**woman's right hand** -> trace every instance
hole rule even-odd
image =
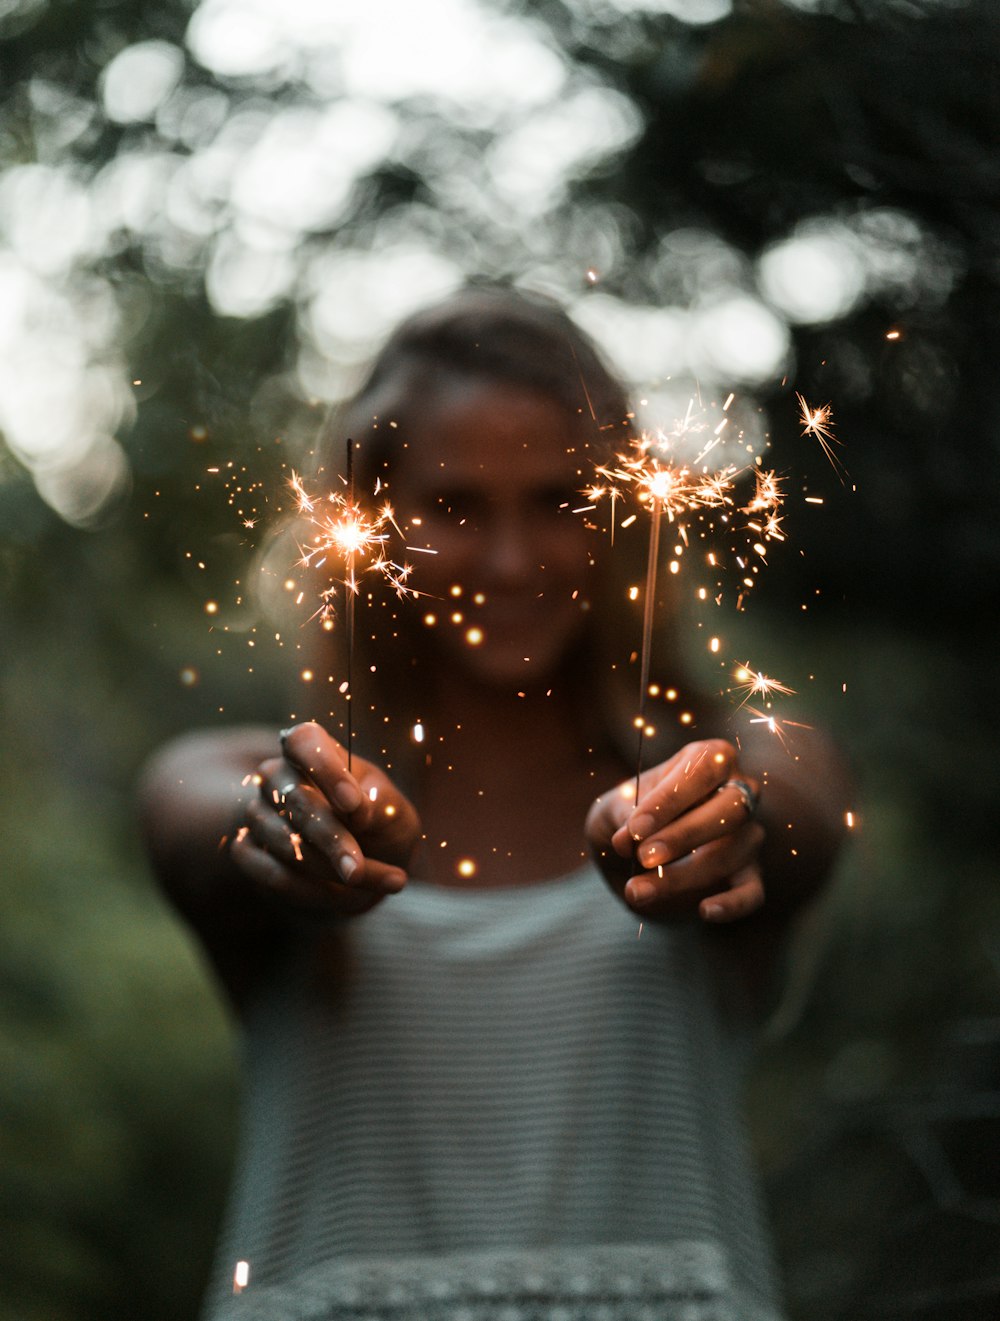
[[[319,725],[309,721],[291,728],[280,737],[281,754],[261,762],[249,781],[258,790],[247,801],[240,826],[228,845],[233,862],[261,891],[296,908],[347,916],[367,911],[387,895],[399,892],[406,883],[408,866],[421,829],[415,809],[380,768],[355,756],[348,772],[346,750]]]

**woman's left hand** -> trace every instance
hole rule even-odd
[[[721,738],[690,743],[671,758],[641,775],[637,802],[634,798],[634,781],[626,782],[595,800],[587,816],[587,840],[610,885],[638,915],[644,918],[668,920],[698,914],[705,922],[724,923],[747,917],[763,905],[765,895],[759,859],[766,832],[755,818],[759,782],[739,768],[737,748]]]

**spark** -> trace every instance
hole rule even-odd
[[[352,492],[331,491],[321,495],[312,494],[306,488],[301,477],[293,471],[290,484],[296,498],[299,515],[308,522],[312,530],[307,544],[300,547],[299,566],[321,568],[331,560],[343,565],[343,575],[320,593],[321,606],[316,614],[326,621],[333,616],[338,582],[347,594],[355,597],[359,591],[359,576],[367,572],[380,574],[400,598],[420,595],[407,582],[414,568],[407,562],[398,562],[388,557],[387,546],[393,530],[402,538],[392,505],[386,499],[374,511],[367,511],[356,501]]]
[[[748,524],[749,529],[758,532],[767,540],[785,541],[785,537],[782,527],[782,517],[776,513],[772,512],[767,517],[763,523],[752,522]]]
[[[833,433],[832,407],[829,403],[812,409],[803,396],[797,392],[796,396],[800,409],[800,423],[803,435],[811,435],[816,438],[828,459],[842,481],[846,470],[834,451],[833,446],[840,443]]]
[[[741,707],[755,697],[761,697],[766,703],[775,692],[784,695],[793,695],[796,691],[781,682],[751,668],[748,661],[738,666],[734,673],[737,690],[745,693],[744,701],[740,703]]]
[[[688,416],[670,434],[663,431],[644,432],[630,441],[628,451],[616,455],[611,464],[599,466],[595,472],[599,480],[585,489],[583,493],[592,506],[606,498],[610,499],[612,539],[616,520],[616,508],[625,491],[631,491],[639,505],[655,516],[666,514],[668,522],[673,523],[702,509],[731,505],[734,480],[738,470],[731,465],[712,473],[698,468],[714,444],[714,440],[689,464],[675,460],[669,454],[680,439],[694,430],[689,410]],[[634,519],[634,515],[619,526],[628,526]]]
[[[748,710],[751,714],[750,724],[763,724],[778,739],[785,751],[789,750],[786,731],[793,728],[807,729],[812,727],[804,723],[787,720],[780,720],[766,712],[748,706]]]
[[[751,501],[743,508],[742,512],[747,513],[765,512],[779,508],[784,497],[781,487],[783,479],[773,471],[755,471],[755,494]]]

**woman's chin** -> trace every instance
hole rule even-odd
[[[553,684],[565,665],[570,648],[564,640],[536,644],[506,643],[499,639],[486,637],[475,645],[460,643],[448,647],[449,670],[483,687],[498,691],[519,692]]]

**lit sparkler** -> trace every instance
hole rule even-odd
[[[735,534],[740,526],[732,516],[737,513],[747,516],[743,527],[750,540],[745,553],[731,546],[733,562],[741,570],[740,603],[744,590],[752,587],[756,568],[749,569],[749,551],[766,563],[766,542],[785,540],[781,512],[785,497],[783,476],[756,463],[753,467],[754,493],[741,504],[736,495],[736,482],[746,470],[731,464],[712,469],[705,460],[720,441],[727,418],[713,428],[691,401],[684,416],[671,432],[642,433],[610,462],[596,468],[594,483],[584,491],[590,509],[604,500],[610,503],[612,541],[616,527],[625,528],[636,518],[635,505],[649,514],[648,548],[639,671],[639,706],[635,724],[638,734],[635,792],[637,798],[643,763],[644,739],[651,733],[646,716],[661,535],[664,522],[675,527],[677,544],[671,570],[677,572],[679,555],[693,543],[697,523],[699,539],[716,530]],[[753,723],[765,723],[785,747],[787,730],[798,722],[778,720],[770,711],[774,696],[792,694],[793,688],[745,664],[738,666],[734,676],[742,708],[755,699],[764,709],[749,708]],[[804,425],[819,438],[833,462],[831,408],[809,409],[800,396]],[[723,563],[715,546],[707,554],[709,565],[716,569]],[[619,523],[619,511],[627,500],[633,507]],[[682,459],[679,453],[696,451],[694,458]],[[705,439],[690,443],[699,432]]]
[[[346,441],[346,473],[342,480],[345,491],[332,490],[321,496],[310,495],[299,475],[293,472],[289,481],[296,497],[299,515],[313,528],[308,544],[300,549],[302,566],[321,568],[331,560],[343,572],[335,575],[334,582],[320,593],[321,604],[313,617],[319,616],[327,630],[333,626],[338,585],[342,592],[347,658],[346,682],[342,687],[346,702],[348,771],[351,767],[353,735],[351,698],[354,643],[355,600],[359,591],[359,576],[368,572],[377,573],[392,587],[400,598],[419,594],[407,584],[413,567],[405,562],[399,563],[389,557],[386,549],[393,530],[402,537],[392,506],[387,499],[373,512],[366,511],[356,499],[353,466],[354,441]]]
[[[737,468],[731,465],[712,472],[703,466],[706,454],[718,443],[718,431],[689,464],[670,457],[682,439],[703,428],[695,419],[691,403],[686,414],[672,433],[643,433],[631,441],[629,451],[615,456],[613,464],[597,467],[597,481],[584,492],[594,504],[607,495],[611,501],[613,539],[617,503],[628,490],[650,515],[639,681],[639,710],[635,722],[638,732],[636,775],[636,799],[639,791],[644,742],[647,726],[646,711],[661,532],[664,515],[669,524],[679,524],[679,536],[687,542],[687,520],[707,509],[733,505],[732,494]],[[623,527],[632,521],[631,517],[622,522]]]
[[[308,545],[301,548],[301,565],[320,569],[332,558],[344,565],[344,576],[337,579],[344,589],[345,615],[359,590],[358,575],[365,572],[379,572],[401,598],[419,594],[407,585],[413,566],[390,559],[386,551],[392,529],[402,537],[392,506],[387,499],[374,513],[364,511],[355,499],[352,466],[352,442],[348,441],[346,493],[331,491],[320,497],[308,495],[300,477],[293,472],[290,481],[297,500],[299,515],[306,519],[314,530]],[[330,585],[319,594],[322,604],[317,613],[328,626],[335,613],[336,586]]]

